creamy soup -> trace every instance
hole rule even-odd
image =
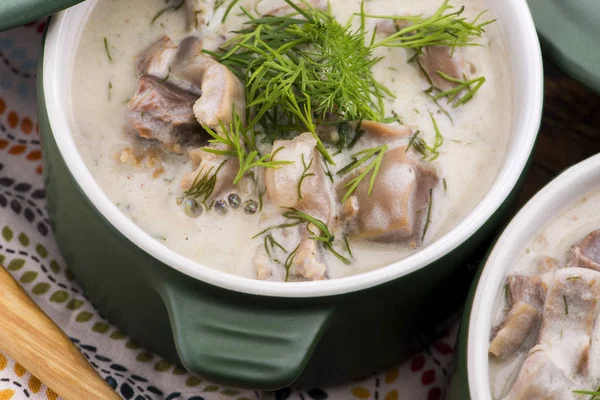
[[[600,192],[596,190],[584,196],[561,211],[528,243],[510,273],[498,302],[490,348],[490,382],[494,399],[589,399],[589,395],[580,394],[576,391],[596,392],[600,384],[600,328],[595,322],[599,311],[600,301],[600,213],[598,207]]]
[[[472,22],[487,8],[482,0],[463,0],[463,13],[458,7],[440,11],[445,18],[436,22],[456,31],[453,36],[424,28],[441,5],[441,0],[373,0],[364,2],[364,32],[361,28],[361,0],[321,2],[299,3],[303,16],[282,0],[244,0],[234,1],[96,0],[82,33],[74,63],[71,112],[74,138],[85,163],[105,193],[123,213],[163,245],[198,262],[240,276],[276,281],[313,280],[338,278],[376,269],[407,257],[447,233],[472,211],[490,188],[502,164],[511,126],[510,79],[506,50],[496,23],[483,24],[494,17],[485,12],[468,29],[456,19]],[[276,57],[269,62],[254,48],[236,48],[226,40],[240,36],[243,31],[273,45],[284,31],[283,41],[303,38],[284,61]],[[298,23],[288,32],[282,24],[286,16],[300,22],[313,17],[313,24]],[[285,76],[295,82],[289,92],[277,91]],[[454,38],[472,46],[442,46]],[[263,25],[248,20],[264,16],[274,19]],[[398,20],[373,16],[404,16]],[[276,99],[262,110],[271,97]],[[342,28],[351,19],[350,29]]]

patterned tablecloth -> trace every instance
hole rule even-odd
[[[4,265],[48,315],[68,334],[102,377],[126,399],[178,399],[199,400],[228,399],[237,400],[260,399],[329,399],[436,400],[441,398],[450,366],[456,328],[402,364],[391,369],[335,387],[310,388],[302,390],[283,389],[273,393],[262,393],[219,386],[187,373],[181,366],[171,364],[141,347],[102,317],[82,292],[57,249],[49,223],[46,207],[38,129],[36,121],[35,76],[44,25],[42,21],[0,34],[0,264]],[[562,168],[599,150],[600,140],[593,140],[598,131],[588,126],[600,127],[600,102],[596,96],[551,69],[551,80],[547,81],[546,88],[551,115],[546,117],[544,130],[530,175],[520,202],[524,201]],[[17,399],[57,399],[56,394],[0,350],[0,400]],[[573,138],[568,137],[568,130],[575,130]],[[559,154],[552,149],[562,149]],[[546,155],[553,157],[549,162]]]

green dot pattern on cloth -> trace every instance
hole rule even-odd
[[[21,269],[25,264],[25,260],[23,259],[12,259],[9,264],[8,262],[7,269],[10,271],[17,271]]]

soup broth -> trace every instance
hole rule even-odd
[[[212,145],[205,143],[187,148],[187,142],[161,142],[157,133],[147,142],[141,128],[134,130],[150,116],[157,119],[161,110],[135,112],[142,89],[166,101],[185,103],[188,98],[209,96],[208,79],[201,85],[189,86],[178,77],[176,67],[169,66],[167,75],[152,76],[151,68],[166,70],[159,60],[140,74],[140,54],[166,36],[170,40],[161,56],[167,58],[169,50],[178,51],[174,64],[191,34],[205,50],[216,51],[249,21],[239,6],[258,16],[261,12],[278,14],[286,2],[242,0],[236,3],[213,4],[209,10],[193,11],[187,2],[180,8],[163,0],[96,0],[83,30],[73,65],[71,116],[76,146],[94,178],[120,211],[163,245],[199,263],[240,276],[278,281],[337,278],[369,271],[402,260],[450,231],[473,210],[490,188],[502,164],[511,128],[511,83],[506,50],[496,24],[485,25],[485,31],[474,40],[482,46],[457,47],[445,56],[464,56],[465,73],[458,81],[485,77],[485,81],[471,99],[464,99],[471,89],[459,88],[453,102],[447,92],[461,84],[446,80],[447,89],[428,90],[440,76],[426,77],[411,48],[379,46],[372,49],[372,58],[382,58],[369,68],[385,92],[381,100],[389,121],[382,125],[350,122],[333,132],[324,121],[318,134],[332,160],[327,163],[313,135],[300,132],[276,139],[274,144],[262,139],[255,145],[260,155],[271,154],[265,161],[294,161],[274,168],[254,168],[244,175],[236,188],[200,204],[201,198],[189,199],[191,177],[185,191],[181,180],[197,169],[188,150]],[[376,0],[364,2],[365,15],[430,16],[440,7],[440,0]],[[375,43],[404,28],[398,21],[365,18],[366,42],[370,41],[376,26]],[[361,9],[361,0],[330,0],[330,14],[343,25]],[[401,204],[405,186],[415,175],[417,188],[407,201],[412,220],[390,221],[390,217]],[[470,22],[487,8],[482,0],[465,0],[463,17]],[[367,134],[337,154],[341,128]],[[393,195],[387,210],[373,200],[383,185]],[[348,182],[359,176],[367,165],[373,165],[350,197],[343,199],[352,187]],[[304,190],[305,200],[318,202],[313,211],[298,202]],[[390,128],[399,139],[389,143],[385,133],[372,131]],[[172,127],[174,117],[161,116],[160,129]],[[330,233],[304,218],[306,214],[325,223]],[[384,155],[380,175],[372,179],[377,158]],[[285,170],[296,174],[292,185],[281,178]],[[226,171],[239,159],[231,157],[221,171]],[[302,154],[292,151],[295,145],[310,148]],[[205,177],[210,178],[221,164],[217,162]],[[366,155],[370,155],[360,167],[352,164]],[[298,227],[267,229],[296,222]],[[371,179],[376,183],[371,194],[366,193]],[[354,17],[352,27],[359,30],[360,18]],[[210,64],[217,73],[227,74],[216,65]],[[215,124],[216,135],[223,135],[223,130]],[[181,125],[188,127],[191,121],[182,118]],[[480,21],[494,18],[484,13]],[[189,127],[195,134],[202,126]],[[344,166],[353,169],[344,176]],[[313,188],[319,178],[323,186]],[[475,79],[470,88],[482,82]],[[401,161],[393,164],[392,155]],[[286,147],[273,156],[278,147]],[[155,155],[157,144],[163,146]],[[453,106],[462,98],[466,102]]]

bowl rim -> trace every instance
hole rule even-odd
[[[87,198],[105,219],[130,241],[152,257],[186,275],[221,288],[249,294],[278,297],[319,297],[337,295],[358,291],[376,286],[412,273],[433,263],[454,250],[479,230],[492,216],[511,193],[524,170],[532,152],[541,120],[543,93],[543,74],[541,53],[533,21],[525,0],[505,0],[502,5],[503,11],[510,14],[511,27],[501,25],[503,35],[515,36],[513,46],[520,46],[520,54],[527,56],[511,59],[511,76],[515,76],[515,64],[523,69],[520,85],[513,84],[514,90],[518,89],[523,103],[521,119],[515,115],[510,135],[520,138],[520,143],[507,149],[502,167],[488,192],[476,207],[455,227],[443,236],[417,253],[397,262],[375,270],[343,278],[313,282],[270,282],[232,275],[206,266],[185,257],[159,243],[121,213],[100,188],[85,165],[77,150],[71,134],[64,102],[60,94],[63,83],[60,73],[61,58],[66,28],[74,9],[88,5],[84,3],[62,12],[52,19],[45,39],[42,75],[43,100],[46,106],[51,129],[60,153],[70,172]]]
[[[471,310],[464,310],[470,313],[466,337],[467,363],[467,377],[470,394],[472,399],[493,400],[489,380],[489,361],[488,350],[495,305],[504,280],[514,260],[518,258],[529,242],[552,218],[560,214],[571,204],[586,194],[597,190],[597,183],[600,178],[600,154],[573,165],[551,181],[531,199],[525,205],[510,222],[500,236],[487,258],[473,297]]]

